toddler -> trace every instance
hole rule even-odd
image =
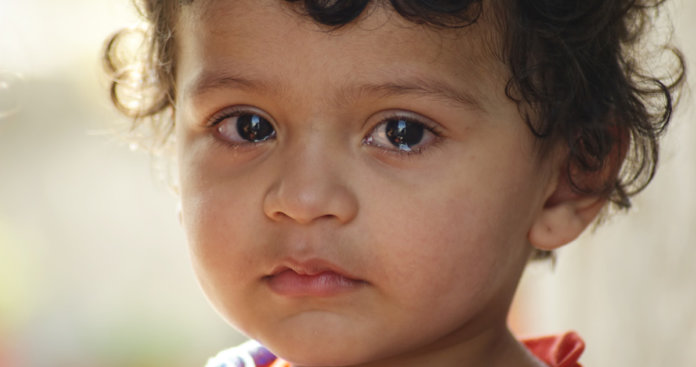
[[[211,358],[208,366],[370,366],[503,367],[576,366],[584,343],[574,334],[518,342],[506,327],[506,316],[520,276],[530,258],[545,256],[577,237],[610,202],[625,209],[631,196],[647,184],[655,171],[658,137],[670,119],[673,96],[683,77],[681,55],[672,49],[678,66],[663,81],[644,73],[637,48],[661,1],[624,0],[568,1],[466,0],[462,1],[360,0],[143,0],[139,7],[151,26],[144,53],[128,59],[121,50],[126,32],[117,33],[108,43],[105,58],[113,79],[112,98],[118,109],[153,128],[162,142],[175,142],[183,220],[196,273],[207,298],[224,319],[255,341]]]

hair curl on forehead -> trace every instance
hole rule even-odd
[[[653,178],[658,158],[658,140],[670,121],[676,95],[685,78],[684,62],[680,51],[666,44],[656,47],[657,54],[642,53],[646,34],[665,0],[490,0],[496,23],[502,34],[501,54],[511,73],[504,92],[518,105],[521,115],[531,130],[539,139],[542,155],[552,143],[562,142],[569,152],[565,175],[576,191],[603,195],[620,208],[630,207],[630,197],[645,187]],[[176,34],[174,27],[177,14],[194,0],[133,0],[150,27],[145,34],[145,48],[139,52],[124,58],[123,41],[130,32],[118,32],[108,40],[104,57],[106,68],[112,78],[111,95],[113,103],[121,112],[133,118],[133,128],[146,124],[154,132],[157,145],[170,139],[176,90],[174,79],[176,68],[174,45]],[[329,29],[346,25],[356,20],[371,3],[388,6],[408,21],[434,27],[465,27],[477,22],[484,10],[482,0],[279,0]],[[663,66],[660,76],[645,71],[658,70],[649,62],[665,55],[671,56],[671,64]],[[606,175],[607,165],[619,165],[625,153],[626,158],[619,173]],[[601,179],[588,185],[578,178],[597,173]]]

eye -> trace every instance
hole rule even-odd
[[[370,134],[364,139],[364,143],[368,145],[373,145],[385,149],[408,153],[418,153],[427,145],[433,143],[438,136],[434,128],[427,126],[423,123],[408,118],[400,117],[393,117],[385,120],[376,126]]]
[[[224,113],[220,116],[213,118],[213,125],[215,126],[221,138],[231,143],[235,144],[256,143],[265,141],[275,137],[275,130],[270,121],[258,113],[247,111],[232,111]]]

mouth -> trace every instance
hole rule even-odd
[[[356,291],[368,283],[351,275],[334,265],[323,261],[316,260],[304,262],[289,261],[280,266],[276,267],[271,273],[263,278],[273,292],[279,295],[287,297],[330,297],[354,291]]]

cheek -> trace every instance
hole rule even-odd
[[[478,307],[503,287],[508,287],[516,278],[515,273],[526,260],[528,248],[526,241],[529,214],[522,208],[528,208],[536,190],[525,182],[526,172],[531,172],[529,163],[509,161],[504,164],[493,165],[472,163],[457,169],[441,170],[448,173],[440,177],[429,176],[423,183],[408,187],[391,186],[390,190],[376,190],[368,194],[375,198],[371,213],[372,223],[368,224],[376,235],[375,250],[385,277],[401,294],[405,307],[446,307],[455,303],[462,311]],[[473,304],[471,299],[476,299],[479,304]],[[485,177],[484,181],[475,178]],[[438,185],[432,185],[433,179]]]
[[[191,133],[181,133],[177,135],[178,149],[178,166],[180,174],[181,195],[183,214],[183,222],[193,251],[202,251],[227,252],[236,250],[236,244],[243,233],[239,229],[249,225],[249,219],[255,196],[252,191],[257,185],[244,179],[249,175],[234,171],[235,167],[229,164],[218,154],[214,154],[214,148],[209,140]],[[231,177],[238,177],[234,181]]]
[[[253,214],[259,211],[258,194],[252,191],[259,186],[249,182],[229,180],[225,178],[230,174],[229,170],[220,169],[220,163],[210,159],[201,159],[210,155],[204,145],[195,142],[180,149],[179,163],[182,207],[182,220],[185,228],[194,269],[201,285],[211,302],[218,305],[223,301],[220,297],[237,294],[238,287],[253,274],[252,270],[258,267],[259,256],[242,245],[249,242],[258,232]]]
[[[413,199],[413,207],[399,206],[393,210],[402,214],[398,218],[390,217],[378,217],[375,223],[378,240],[385,245],[376,248],[376,257],[382,260],[387,281],[397,285],[397,289],[406,294],[404,298],[410,303],[415,299],[434,297],[441,298],[454,292],[462,294],[462,287],[466,289],[467,294],[476,293],[483,284],[490,280],[486,274],[493,267],[501,244],[495,239],[491,238],[495,232],[487,230],[487,224],[473,213],[477,212],[475,202],[464,200],[450,200],[443,202],[428,200],[421,202]]]
[[[238,244],[242,234],[238,227],[246,225],[240,219],[230,216],[227,208],[242,205],[238,201],[230,200],[226,197],[214,197],[216,190],[184,190],[182,184],[182,193],[183,219],[188,238],[189,248],[194,268],[203,289],[213,303],[216,303],[215,294],[235,294],[230,291],[236,287],[236,280],[242,280],[255,259],[251,254],[242,250]],[[222,285],[226,289],[219,289]]]
[[[248,332],[264,324],[258,317],[259,313],[263,314],[258,305],[249,304],[250,299],[261,299],[258,288],[252,286],[258,282],[260,274],[269,266],[262,261],[272,256],[264,252],[265,246],[249,246],[262,243],[258,221],[252,215],[260,210],[251,198],[252,194],[229,185],[215,187],[190,186],[187,190],[182,190],[184,217],[192,263],[198,281],[206,297],[211,304],[225,320],[243,332]]]
[[[413,201],[414,206],[399,205],[392,208],[395,213],[400,213],[399,220],[388,217],[376,220],[371,233],[375,233],[373,255],[376,260],[374,266],[379,272],[375,286],[393,305],[388,314],[382,315],[385,320],[392,320],[388,325],[418,324],[418,338],[435,337],[452,330],[493,305],[500,290],[507,287],[511,268],[505,268],[501,259],[508,243],[499,238],[482,217],[476,201],[462,199],[437,202],[433,200]],[[406,338],[398,327],[390,337],[399,340]],[[410,343],[414,340],[408,339],[403,343]]]

